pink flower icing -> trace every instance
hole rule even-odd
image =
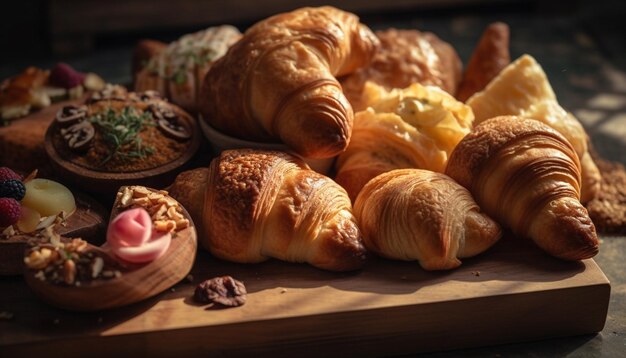
[[[135,208],[123,212],[114,218],[109,225],[107,232],[107,242],[115,255],[124,260],[134,263],[144,263],[155,260],[165,253],[169,247],[171,240],[171,234],[167,233],[157,233],[152,226],[152,221],[147,211],[142,208]]]

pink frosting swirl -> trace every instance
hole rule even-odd
[[[144,263],[152,261],[163,255],[169,247],[171,240],[171,233],[157,233],[153,228],[152,221],[147,211],[142,208],[134,208],[121,213],[114,218],[109,225],[107,232],[107,242],[114,254],[118,257],[126,261],[133,263]]]

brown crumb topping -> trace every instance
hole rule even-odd
[[[601,189],[596,197],[587,204],[587,209],[592,220],[598,232],[604,234],[626,234],[626,170],[622,164],[601,159],[596,156],[594,159],[602,175]]]

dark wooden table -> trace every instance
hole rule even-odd
[[[454,45],[465,62],[481,32],[488,23],[498,20],[507,22],[511,27],[511,54],[514,59],[525,53],[532,54],[545,69],[561,104],[576,115],[585,126],[597,151],[604,158],[626,164],[626,61],[623,16],[618,5],[614,13],[609,12],[595,13],[534,15],[524,12],[494,12],[475,14],[447,14],[439,12],[427,17],[420,13],[387,16],[369,16],[365,19],[375,30],[392,26],[432,31]],[[624,356],[626,351],[626,276],[624,272],[626,253],[626,236],[602,236],[602,246],[596,261],[611,282],[612,289],[609,309],[605,327],[597,334],[456,351],[431,353],[423,355],[429,357],[517,357],[601,356],[612,357]],[[129,43],[120,45],[110,44],[92,53],[63,60],[83,71],[97,71],[110,82],[125,83],[130,82],[130,59],[132,47]],[[58,59],[38,58],[9,63],[0,63],[0,78],[4,78],[20,70],[26,65],[52,66]]]

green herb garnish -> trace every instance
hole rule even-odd
[[[142,140],[138,134],[147,126],[155,126],[156,124],[150,112],[139,113],[135,108],[127,106],[123,108],[119,113],[110,108],[103,112],[88,119],[99,127],[100,132],[109,149],[109,154],[99,165],[103,165],[113,158],[117,158],[121,160],[126,160],[138,158],[143,158],[154,153],[155,149],[152,147],[143,145]]]

